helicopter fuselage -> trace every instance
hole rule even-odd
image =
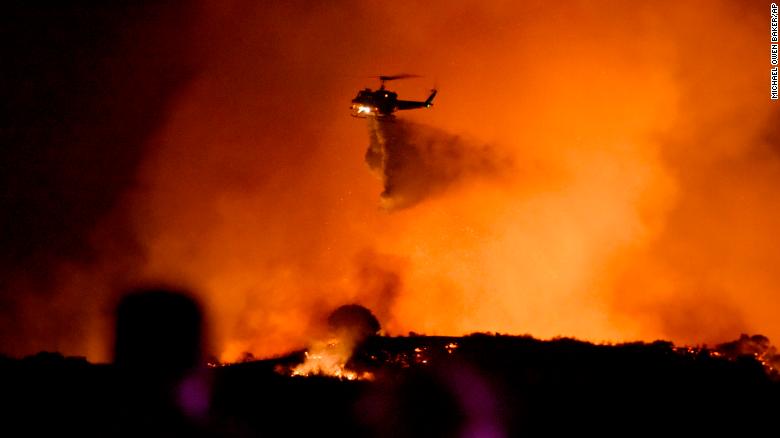
[[[357,117],[391,117],[395,111],[419,108],[426,108],[432,106],[432,101],[436,94],[436,90],[433,90],[429,98],[425,101],[413,101],[399,100],[396,93],[381,87],[379,89],[373,90],[366,88],[358,92],[357,96],[351,102],[352,116]]]

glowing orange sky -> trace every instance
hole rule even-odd
[[[219,2],[203,5],[201,32],[192,42],[206,66],[173,107],[165,127],[155,136],[140,175],[141,187],[126,198],[147,257],[139,278],[162,279],[195,287],[208,307],[217,354],[229,360],[248,350],[262,357],[305,345],[327,311],[350,301],[373,308],[388,333],[460,334],[483,331],[617,341],[662,338],[691,343],[725,341],[744,331],[763,333],[776,342],[780,338],[779,249],[772,239],[780,224],[778,106],[768,100],[767,5],[763,2],[488,2],[355,2],[310,6]],[[467,180],[409,209],[389,213],[379,208],[380,185],[363,160],[368,141],[366,122],[349,117],[349,101],[360,87],[377,85],[365,76],[401,72],[419,73],[426,77],[391,84],[402,98],[421,99],[434,84],[440,91],[432,110],[408,112],[399,116],[490,146],[511,158],[512,170],[502,178]]]

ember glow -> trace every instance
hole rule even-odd
[[[318,321],[339,304],[355,301],[373,310],[389,334],[461,335],[475,331],[574,337],[598,342],[667,339],[679,344],[716,344],[746,331],[780,339],[779,248],[772,238],[780,227],[780,164],[779,107],[766,98],[766,4],[762,2],[586,2],[443,2],[327,2],[313,7],[307,2],[202,1],[192,19],[197,31],[177,43],[200,60],[198,72],[171,97],[155,132],[145,141],[132,186],[116,194],[110,211],[97,218],[89,237],[91,257],[60,258],[44,273],[51,286],[36,286],[41,273],[21,267],[3,282],[3,300],[15,305],[1,326],[13,354],[51,349],[102,360],[113,294],[121,285],[150,279],[189,286],[200,293],[211,324],[213,350],[222,363],[236,361],[247,351],[261,358],[300,349],[325,330]],[[388,188],[365,163],[371,120],[350,117],[349,102],[356,90],[376,84],[369,76],[411,71],[424,77],[391,83],[400,98],[413,98],[436,86],[440,91],[433,109],[399,115],[400,120],[438,132],[422,146],[453,153],[424,155],[440,179],[428,180],[404,166],[410,202],[388,206]],[[311,348],[303,372],[343,373],[343,355],[326,344]],[[51,287],[51,294],[26,294],[33,287]],[[440,148],[443,142],[469,148]]]
[[[373,380],[373,375],[366,372],[359,373],[347,368],[347,363],[353,352],[353,347],[349,342],[345,342],[338,339],[332,339],[325,342],[315,342],[305,353],[305,361],[291,370],[290,376],[310,376],[315,375],[333,377],[348,380]]]

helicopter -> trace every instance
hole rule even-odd
[[[359,91],[357,95],[352,101],[351,109],[353,117],[357,117],[364,118],[368,117],[387,118],[392,118],[395,111],[422,108],[428,108],[432,106],[432,102],[437,93],[437,89],[432,89],[428,98],[424,101],[419,101],[399,100],[396,93],[385,89],[385,82],[395,80],[416,77],[420,76],[408,74],[390,75],[381,75],[377,77],[380,81],[380,88],[372,91],[369,87]]]

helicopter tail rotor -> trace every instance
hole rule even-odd
[[[433,100],[437,94],[437,89],[435,88],[431,90],[431,93],[424,103],[425,107],[429,108],[430,107],[433,105]]]

